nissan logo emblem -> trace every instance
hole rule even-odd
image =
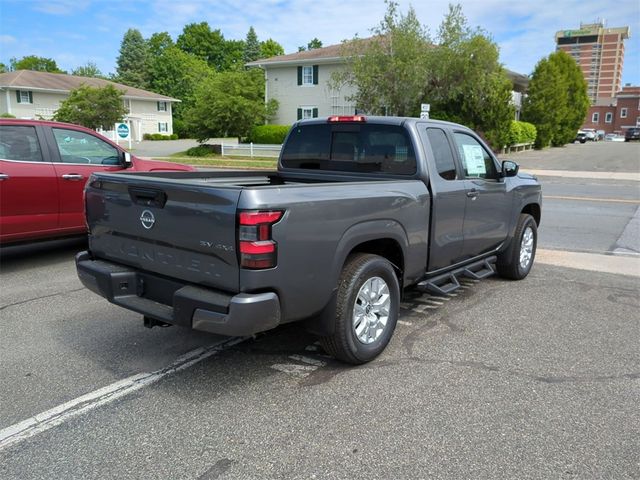
[[[154,226],[155,222],[155,218],[152,212],[148,210],[144,210],[141,215],[140,218],[142,225],[145,229],[150,229]]]

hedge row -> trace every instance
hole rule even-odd
[[[532,124],[527,122],[513,120],[511,123],[508,135],[508,145],[512,145],[526,143],[534,143],[537,135],[536,127]]]
[[[158,133],[151,134],[147,133],[146,132],[143,136],[144,141],[145,140],[175,140],[179,139],[177,134],[166,135]]]
[[[290,125],[261,125],[253,127],[247,140],[252,143],[265,144],[282,144],[290,128]]]

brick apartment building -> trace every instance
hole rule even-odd
[[[580,24],[580,30],[568,30],[558,31],[555,36],[557,46],[556,50],[561,50],[573,57],[581,69],[588,86],[588,94],[592,105],[609,105],[622,85],[622,75],[624,59],[624,41],[629,38],[629,26],[609,28],[602,22],[591,24]]]
[[[630,127],[640,126],[640,86],[625,86],[617,94],[609,105],[591,105],[583,126],[585,128],[592,128],[598,130],[602,130],[606,133],[618,133],[623,134]]]

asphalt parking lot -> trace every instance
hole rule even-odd
[[[0,478],[156,478],[160,479],[269,478],[617,478],[640,478],[640,277],[637,221],[640,193],[637,180],[613,180],[605,173],[640,173],[639,144],[571,144],[565,149],[511,155],[527,169],[601,173],[595,177],[568,178],[557,172],[541,177],[545,196],[538,260],[529,277],[520,283],[501,280],[467,281],[456,294],[440,297],[409,292],[403,303],[399,325],[389,348],[375,361],[360,367],[347,367],[325,356],[314,338],[294,325],[241,341],[178,329],[145,329],[138,315],[114,306],[82,288],[71,261],[83,243],[71,242],[3,251],[0,266]],[[572,268],[561,266],[566,259],[574,261]],[[604,161],[611,170],[596,169]]]

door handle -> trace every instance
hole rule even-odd
[[[0,181],[2,181],[10,178],[8,174],[6,174],[0,173]]]
[[[479,193],[476,189],[472,189],[466,193],[467,197],[474,199],[478,197]]]
[[[84,179],[84,176],[80,174],[65,174],[61,176],[63,179],[73,181],[78,181]]]

